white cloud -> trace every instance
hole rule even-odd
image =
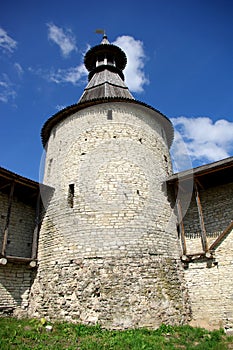
[[[83,78],[87,76],[87,71],[83,63],[76,67],[71,67],[67,69],[58,69],[58,71],[57,72],[53,72],[49,74],[49,80],[58,84],[61,83],[71,83],[74,85],[78,84],[79,83],[83,83]]]
[[[126,84],[131,91],[138,92],[142,92],[144,85],[149,83],[147,79],[143,70],[144,68],[144,63],[146,58],[144,52],[143,48],[143,44],[141,41],[137,40],[130,36],[122,36],[117,38],[113,44],[119,46],[126,54],[128,63],[124,72],[126,80]],[[58,84],[61,83],[71,83],[74,85],[81,83],[86,82],[86,77],[88,73],[83,63],[80,65],[66,69],[59,69],[55,72],[52,72],[46,75],[49,80]],[[62,37],[64,33],[62,29],[59,28],[54,25],[49,25],[49,30],[53,29],[53,31],[60,40],[60,36],[56,34],[60,32],[61,29],[61,37]],[[91,46],[87,46],[87,50],[89,50]],[[86,53],[83,52],[83,57]]]
[[[5,51],[9,53],[11,53],[16,49],[17,43],[14,39],[10,37],[4,29],[0,27],[0,48]]]
[[[63,56],[66,57],[73,51],[77,50],[75,38],[71,30],[69,29],[64,29],[57,26],[52,23],[48,23],[50,24],[47,24],[48,28],[48,38],[59,46]]]
[[[9,78],[6,74],[2,74],[0,78],[0,102],[7,103],[10,101],[14,100],[16,96],[16,92],[12,83]]]
[[[15,62],[17,63],[14,63],[14,67],[19,77],[21,77],[24,72],[23,68],[22,67],[19,63]]]
[[[56,104],[55,109],[59,111],[66,108],[68,106],[64,105],[57,105]]]
[[[144,85],[149,83],[149,82],[145,75],[144,70],[145,60],[146,58],[143,47],[143,42],[139,40],[134,39],[133,37],[124,35],[117,38],[113,44],[120,47],[126,54],[127,58],[127,65],[124,72],[126,83],[130,90],[134,92],[142,92]]]
[[[173,165],[173,172],[175,173],[184,170],[192,168],[192,161],[189,155],[188,149],[186,144],[185,144],[184,140],[179,132],[175,130],[174,136],[174,140],[170,151]]]
[[[177,170],[183,170],[188,167],[184,164],[184,160],[190,159],[199,163],[200,165],[205,163],[217,161],[229,157],[233,152],[233,122],[230,122],[224,119],[220,119],[214,122],[208,117],[189,118],[185,117],[171,118],[171,120],[176,130],[175,137],[171,152],[174,160],[177,164]]]

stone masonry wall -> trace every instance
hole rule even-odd
[[[189,263],[189,267],[185,271],[185,277],[190,298],[192,313],[192,318],[191,325],[200,326],[211,328],[225,327],[227,329],[233,329],[233,281],[232,277],[233,273],[233,231],[231,231],[218,247],[215,252],[214,260],[208,264],[206,260]],[[207,236],[209,246],[230,223],[233,219],[233,183],[230,184],[214,187],[204,191],[200,191],[200,194]],[[197,253],[202,251],[200,236],[200,230],[198,222],[198,216],[193,214],[196,210],[195,203],[193,200],[184,222],[185,222],[187,253]]]
[[[215,253],[215,258],[212,264],[207,263],[207,261],[189,263],[189,268],[185,272],[185,277],[187,284],[191,304],[192,316],[191,325],[209,328],[215,328],[224,327],[233,330],[233,296],[232,292],[233,288],[233,281],[232,277],[233,271],[233,231],[232,231],[219,246]]]
[[[38,274],[32,288],[29,315],[37,315],[70,319],[90,323],[100,322],[107,327],[157,326],[161,322],[180,323],[188,318],[187,297],[183,287],[183,275],[179,260],[179,250],[174,215],[163,186],[164,180],[171,171],[171,163],[162,122],[158,113],[142,106],[122,102],[104,104],[87,108],[74,114],[53,128],[47,147],[47,156],[45,169],[45,184],[56,188],[48,207],[41,227],[38,256],[39,262]],[[171,278],[170,285],[165,275]]]
[[[14,197],[12,202],[10,220],[9,226],[7,243],[6,250],[6,255],[9,255],[21,257],[31,257],[32,242],[33,232],[35,224],[35,208],[31,207],[30,205],[26,204]],[[4,193],[0,192],[0,249],[1,249],[6,222],[8,206],[8,195]]]
[[[30,289],[34,276],[34,272],[25,265],[18,265],[10,263],[7,263],[7,265],[0,265],[0,296],[1,294],[0,303],[0,315],[8,314],[13,312],[20,313],[25,313],[26,316],[26,310],[28,306],[28,301]]]
[[[205,226],[207,237],[208,246],[210,246],[216,239],[225,229],[230,223],[233,219],[233,183],[228,184],[210,188],[206,190],[200,190],[200,198],[202,207]],[[197,253],[202,251],[202,248],[200,236],[200,225],[198,215],[198,211],[195,199],[193,196],[190,205],[186,215],[184,218],[184,223],[186,239],[187,251],[188,254]]]
[[[171,221],[176,219],[172,215],[172,210],[162,187],[165,178],[171,171],[171,165],[169,153],[162,135],[161,127],[152,115],[143,116],[142,111],[127,105],[117,104],[112,103],[107,106],[91,107],[68,118],[57,126],[52,133],[47,149],[47,161],[45,175],[45,183],[55,188],[55,191],[43,223],[41,230],[53,232],[46,236],[47,244],[41,233],[41,244],[46,244],[51,248],[38,249],[42,260],[51,258],[51,249],[54,249],[53,260],[67,258],[68,251],[71,258],[77,251],[79,256],[106,256],[144,253],[177,257],[178,253],[177,236]],[[112,119],[108,120],[108,109],[112,110]],[[63,250],[64,246],[68,248]]]
[[[154,256],[138,257],[89,258],[89,259],[82,258],[58,264],[49,265],[40,269],[40,278],[35,281],[30,299],[36,302],[30,304],[29,314],[38,317],[44,316],[50,319],[74,321],[89,324],[99,323],[106,328],[120,329],[139,327],[157,328],[161,323],[174,324],[188,323],[190,313],[188,295],[183,283],[183,270],[179,262],[169,259],[160,259]]]
[[[33,278],[34,272],[28,268],[28,266],[20,264],[21,263],[15,264],[9,262],[5,265],[0,265],[0,314],[4,314],[12,312],[25,312],[28,305],[28,301],[29,293]],[[31,256],[32,243],[35,215],[35,208],[18,200],[15,196],[12,202],[6,250],[6,255],[9,256],[23,257],[27,258]],[[0,192],[0,250],[2,247],[3,237],[5,228],[8,208],[8,194]]]

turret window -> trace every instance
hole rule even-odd
[[[113,119],[112,114],[112,110],[108,110],[107,114],[107,118],[108,120],[112,120]]]

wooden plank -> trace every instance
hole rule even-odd
[[[10,192],[8,202],[8,208],[4,233],[2,245],[2,249],[1,253],[4,257],[6,253],[6,251],[7,241],[9,229],[10,219],[11,214],[11,210],[13,198],[15,184],[14,180],[11,184]]]
[[[195,177],[195,181],[199,187],[200,188],[203,190],[204,190],[204,187],[201,183],[199,179]]]
[[[208,247],[206,233],[202,208],[200,197],[197,184],[198,183],[194,182],[195,192],[196,204],[197,204],[199,220],[201,229],[201,239],[203,251],[206,252],[208,251]]]
[[[219,236],[212,244],[209,249],[209,250],[213,250],[216,249],[216,248],[221,242],[233,227],[233,220],[227,227]]]
[[[28,264],[33,261],[37,261],[32,259],[33,258],[28,258],[13,256],[7,256],[4,258],[6,258],[8,262],[13,263]]]
[[[31,255],[32,259],[36,259],[37,255],[38,241],[39,232],[40,224],[40,211],[41,203],[40,190],[37,196],[36,212],[35,215],[35,227],[33,233],[32,250]]]

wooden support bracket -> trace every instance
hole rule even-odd
[[[177,203],[178,217],[179,223],[178,223],[181,236],[182,251],[183,255],[186,255],[187,251],[185,235],[184,225],[183,220],[183,216],[181,203],[179,199],[178,198]]]
[[[9,229],[10,219],[11,213],[11,209],[13,198],[15,183],[16,182],[12,181],[10,189],[10,192],[8,202],[8,209],[6,219],[5,227],[4,232],[2,245],[2,249],[1,253],[4,257],[6,255],[6,251],[7,241]]]
[[[230,231],[233,227],[233,220],[227,227],[218,237],[212,244],[209,249],[211,250],[215,250],[217,247],[225,237]]]
[[[195,189],[195,194],[196,202],[198,210],[199,220],[201,228],[201,239],[203,251],[206,252],[208,251],[208,246],[206,232],[204,221],[203,213],[202,208],[200,197],[197,184],[195,181],[194,185]]]
[[[40,192],[39,190],[37,197],[36,209],[35,218],[35,225],[33,233],[32,247],[32,251],[31,253],[32,259],[36,259],[37,255],[38,239],[39,234],[40,218],[40,211],[41,201]]]

